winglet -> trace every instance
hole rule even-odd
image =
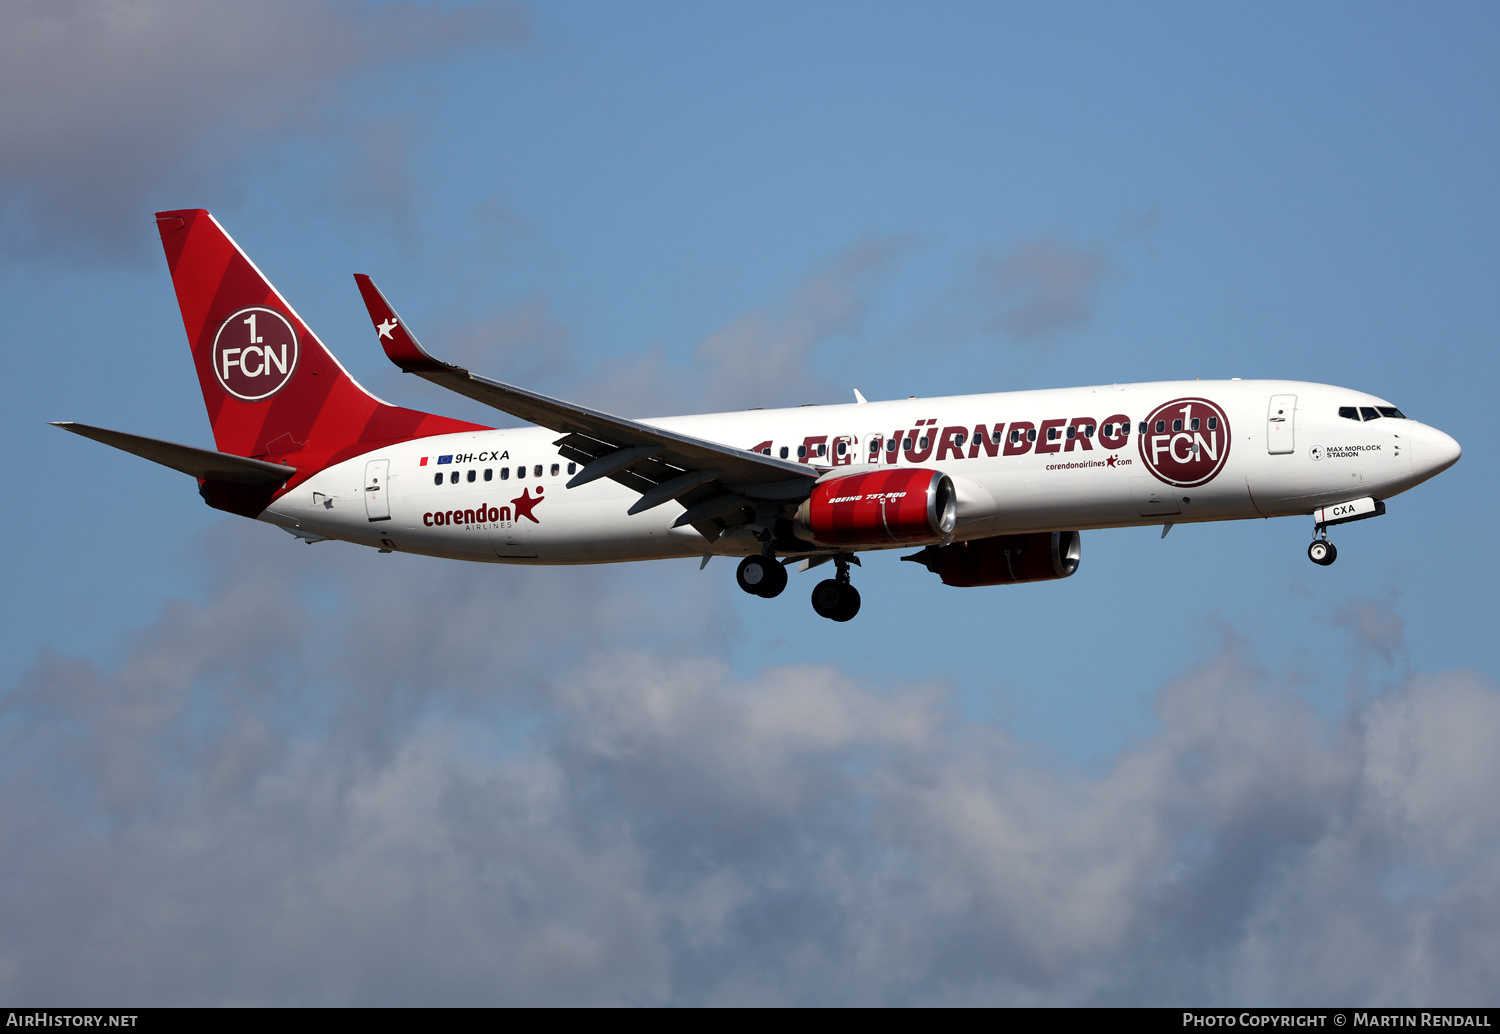
[[[867,400],[857,388],[852,390],[857,404],[866,404]]]
[[[437,360],[422,348],[368,275],[353,274],[382,346],[389,359],[404,372],[415,373],[453,371],[459,368]]]

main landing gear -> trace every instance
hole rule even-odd
[[[820,582],[812,592],[812,604],[816,614],[840,622],[848,621],[858,613],[861,603],[860,595],[850,582],[849,570],[851,559],[857,564],[857,558],[835,555],[832,559],[838,569],[835,577]],[[788,577],[784,566],[771,554],[745,557],[738,566],[736,579],[742,591],[765,598],[772,598],[780,595],[787,585]],[[824,556],[819,562],[831,559]]]
[[[819,582],[812,594],[812,604],[816,613],[823,617],[840,622],[845,622],[853,618],[859,611],[861,602],[860,595],[850,582],[848,558],[836,555],[833,560],[837,568],[836,577]]]
[[[1318,530],[1319,536],[1312,541],[1308,548],[1308,557],[1312,562],[1321,566],[1327,566],[1333,564],[1337,557],[1336,547],[1326,538],[1326,531],[1321,528]]]
[[[772,598],[780,594],[786,586],[788,577],[784,567],[771,556],[747,556],[739,565],[736,576],[740,588],[748,593],[766,598]]]

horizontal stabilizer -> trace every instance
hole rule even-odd
[[[54,422],[53,425],[204,480],[232,484],[267,486],[281,484],[296,473],[296,468],[264,461],[71,422]]]

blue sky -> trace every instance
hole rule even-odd
[[[1495,508],[1488,420],[1496,378],[1498,23],[1492,7],[1104,5],[473,5],[270,3],[253,15],[217,3],[17,4],[0,17],[0,171],[11,387],[1,419],[21,458],[4,520],[4,651],[0,655],[0,831],[30,838],[0,895],[0,987],[11,1000],[169,1002],[1239,1002],[1492,1000],[1500,819],[1492,794],[1500,660],[1488,590],[1500,572],[1483,516]],[[1380,394],[1464,444],[1461,464],[1338,535],[1339,563],[1309,565],[1301,519],[1087,533],[1079,575],[1052,585],[955,591],[891,554],[867,557],[860,617],[838,628],[811,615],[806,575],[770,603],[738,592],[727,560],[522,572],[316,545],[205,508],[187,479],[45,426],[65,418],[201,445],[211,441],[150,213],[209,207],[362,382],[390,401],[489,422],[505,418],[394,371],[377,349],[349,274],[369,272],[430,348],[488,374],[631,415],[1008,389],[1190,377],[1302,377]],[[474,950],[462,965],[400,947],[411,925]],[[242,865],[246,843],[269,845],[263,869]]]

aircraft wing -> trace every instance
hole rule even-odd
[[[145,437],[72,422],[53,422],[53,426],[78,434],[207,481],[259,486],[280,485],[298,472],[294,467]]]
[[[585,465],[567,486],[575,487],[606,476],[643,495],[629,510],[633,514],[676,498],[688,509],[676,524],[692,524],[712,539],[702,524],[749,505],[748,499],[799,501],[807,496],[821,472],[813,466],[775,458],[662,429],[567,402],[472,374],[468,370],[436,359],[417,342],[368,275],[354,275],[385,352],[399,368],[519,418],[564,434],[554,443],[562,456]]]

